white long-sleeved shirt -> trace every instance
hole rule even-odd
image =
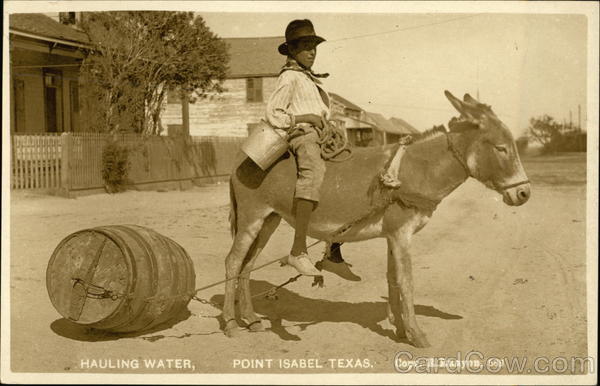
[[[329,119],[329,96],[321,86],[317,85],[310,75],[302,71],[286,70],[280,74],[274,91],[271,95],[268,101],[266,111],[266,119],[274,127],[286,130],[293,128],[295,125],[294,115],[315,114],[319,116],[325,115]],[[322,100],[326,97],[326,101]],[[322,94],[319,91],[321,88]]]

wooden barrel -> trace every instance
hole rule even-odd
[[[46,273],[47,289],[52,303],[61,315],[76,323],[99,329],[117,332],[130,332],[152,328],[178,315],[187,305],[194,294],[195,274],[192,262],[186,251],[172,240],[150,229],[133,225],[115,225],[98,227],[79,231],[68,236],[57,246],[49,262]]]

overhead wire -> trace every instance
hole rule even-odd
[[[367,34],[352,36],[338,39],[328,40],[323,43],[333,43],[364,38],[389,34],[424,28],[427,27],[439,25],[461,20],[473,18],[484,14],[482,13],[477,13],[453,18],[440,21],[412,26]],[[376,103],[369,101],[368,104],[375,105],[398,107],[413,109],[437,111],[447,111],[450,109],[438,108],[433,108],[414,106],[392,104]]]
[[[359,35],[343,38],[331,40],[328,40],[325,42],[330,43],[351,40],[369,37],[395,33],[400,32],[417,29],[423,28],[431,26],[443,24],[455,21],[460,20],[477,17],[484,13],[478,13],[470,15],[448,19],[436,22],[424,24],[391,30],[386,31],[382,31],[368,34]]]

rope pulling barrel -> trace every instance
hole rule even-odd
[[[351,151],[348,147],[347,141],[342,132],[332,124],[321,132],[322,151],[326,154],[324,157],[331,157],[330,160],[345,151],[350,153],[348,159],[351,155]],[[155,301],[161,301],[178,298],[190,298],[204,304],[208,304],[218,308],[219,305],[209,300],[198,297],[198,293],[205,290],[230,281],[239,279],[243,276],[240,274],[196,289],[192,292],[179,294],[170,296],[155,296],[144,299],[146,302]],[[117,293],[97,285],[89,283],[80,278],[73,278],[75,287],[78,283],[83,285],[87,296],[101,299],[108,298],[115,300],[132,296],[127,294]],[[331,240],[346,233],[354,226],[372,215],[378,211],[384,209],[395,201],[390,197],[385,197],[379,204],[374,206],[366,213],[343,225],[330,235]],[[253,295],[252,298],[264,296],[270,299],[275,298],[277,291],[285,286],[298,280],[303,275],[299,274],[290,278],[281,284],[280,284],[258,294]],[[245,274],[247,274],[266,267],[277,262],[281,262],[287,256],[283,256],[269,261],[252,269]],[[323,276],[315,276],[312,286],[323,286]],[[324,241],[318,240],[308,246],[309,249]],[[401,147],[411,144],[409,137],[405,144],[403,142]],[[88,289],[92,289],[101,292],[97,293],[89,292]],[[335,160],[340,162],[344,160]]]
[[[192,292],[169,296],[157,296],[146,298],[145,302],[156,301],[161,301],[179,298],[190,298],[204,304],[208,304],[217,307],[218,305],[209,300],[198,297],[197,293],[232,280],[236,280],[242,277],[241,274],[196,289]],[[114,292],[103,287],[87,282],[80,278],[72,278],[74,281],[74,286],[78,284],[82,284],[88,297],[101,299],[108,298],[115,300],[126,298],[131,298],[131,295]],[[331,238],[338,237],[350,230],[356,224],[372,215],[373,213],[390,205],[394,201],[389,199],[382,202],[382,203],[372,208],[369,212],[342,226],[332,234]],[[303,275],[299,274],[291,277],[286,281],[263,292],[253,295],[252,299],[263,295],[269,299],[274,299],[277,291],[285,286],[298,280]],[[271,260],[248,271],[248,274],[257,270],[264,268],[277,262],[281,262],[287,255],[279,258]],[[323,276],[316,276],[313,281],[312,286],[323,286]],[[324,241],[318,240],[306,247],[309,249]],[[102,292],[98,293],[92,293],[87,290],[90,288]]]

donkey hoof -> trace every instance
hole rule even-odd
[[[418,348],[426,348],[431,346],[426,337],[425,334],[421,333],[410,338],[409,340],[412,344],[414,346]]]
[[[248,324],[248,328],[250,332],[260,332],[265,330],[261,320],[257,320]]]
[[[227,337],[233,338],[239,336],[240,332],[239,326],[237,322],[234,320],[227,321],[224,330],[224,332]]]

